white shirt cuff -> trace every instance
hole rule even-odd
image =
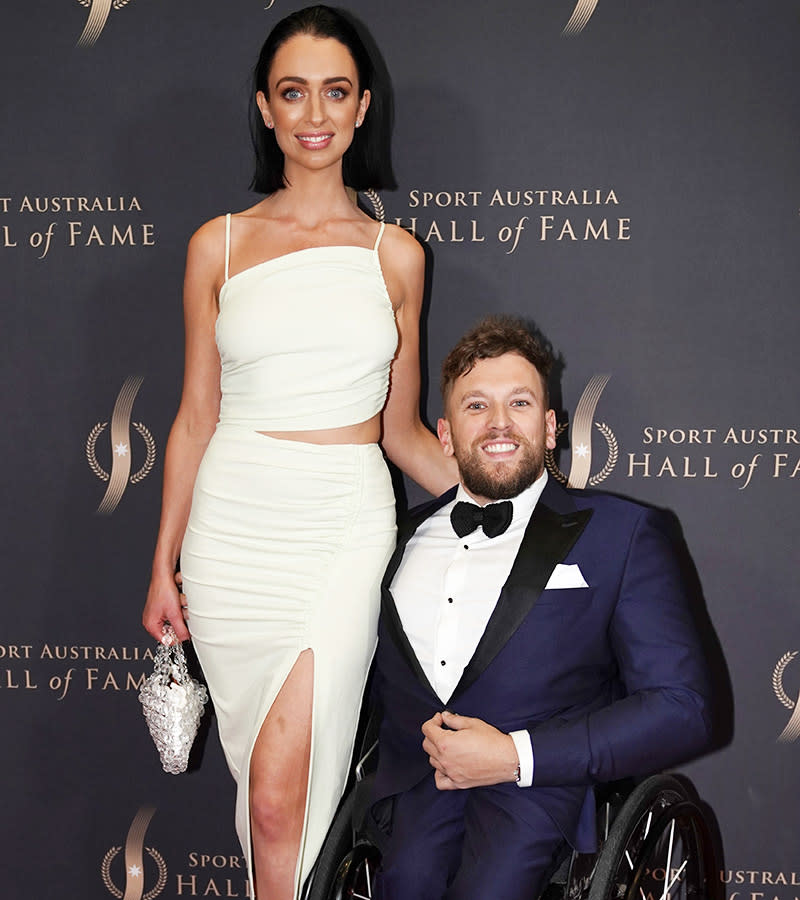
[[[531,786],[533,782],[534,764],[532,745],[529,732],[525,730],[510,732],[510,736],[514,742],[518,757],[520,768],[520,778],[516,785],[521,788]]]

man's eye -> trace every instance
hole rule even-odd
[[[478,401],[474,401],[469,403],[467,407],[469,409],[481,409],[485,406],[482,402]]]
[[[513,407],[514,406],[527,406],[529,405],[529,401],[520,399],[521,400],[516,400],[512,402]]]

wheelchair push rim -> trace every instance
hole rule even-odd
[[[359,842],[344,857],[334,878],[329,895],[329,900],[372,900],[374,889],[375,875],[380,862],[380,852],[371,844],[367,842]]]
[[[588,900],[706,900],[714,895],[713,880],[715,876],[714,855],[704,815],[682,782],[672,776],[654,776],[641,783],[632,794],[626,806],[615,821],[597,865]]]

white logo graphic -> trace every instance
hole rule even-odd
[[[128,4],[131,0],[77,0],[84,7],[89,8],[89,15],[84,29],[77,42],[78,47],[89,47],[94,45],[100,36],[105,26],[112,8],[116,10],[120,9]]]
[[[561,35],[568,36],[576,36],[584,29],[596,8],[598,0],[578,0],[577,4],[567,24],[563,30]]]
[[[777,740],[780,743],[790,743],[796,741],[800,735],[800,695],[795,702],[784,690],[783,679],[784,672],[793,659],[798,656],[798,651],[791,651],[786,653],[780,658],[773,671],[772,679],[773,689],[776,696],[783,706],[793,711],[788,723]]]

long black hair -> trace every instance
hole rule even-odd
[[[391,88],[387,71],[374,43],[362,25],[346,12],[323,5],[315,5],[292,13],[276,24],[263,45],[253,75],[250,117],[250,127],[257,163],[250,188],[261,193],[271,194],[286,186],[284,175],[284,156],[277,143],[274,132],[265,126],[256,103],[256,95],[260,90],[268,97],[268,78],[276,52],[289,39],[300,34],[336,39],[349,50],[357,69],[360,97],[367,88],[371,93],[369,110],[343,158],[343,180],[346,185],[356,190],[393,188],[397,185],[392,171],[390,139],[392,124]]]

